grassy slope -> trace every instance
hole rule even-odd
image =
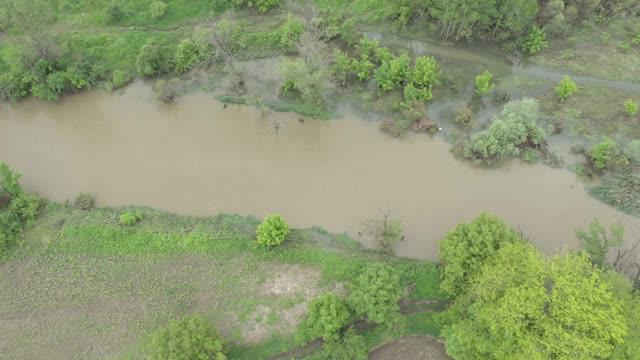
[[[252,238],[257,221],[236,216],[220,216],[212,218],[181,217],[143,208],[144,220],[132,227],[122,227],[117,221],[119,210],[99,209],[87,212],[52,203],[34,226],[30,227],[9,261],[1,265],[0,287],[7,290],[0,293],[0,337],[6,340],[1,352],[15,359],[37,358],[53,354],[60,358],[79,358],[87,354],[97,357],[116,357],[140,358],[145,335],[170,319],[194,312],[206,315],[229,341],[232,358],[243,359],[263,358],[301,345],[302,337],[292,335],[306,308],[306,302],[315,295],[329,291],[344,293],[343,284],[358,275],[360,267],[369,262],[385,261],[401,271],[403,284],[417,281],[416,293],[421,297],[442,298],[438,291],[438,270],[433,264],[397,258],[364,249],[344,236],[331,235],[320,229],[294,230],[283,247],[270,251],[255,248]],[[376,339],[404,333],[437,333],[432,312],[424,315],[411,314],[404,317],[408,325],[396,327],[393,331],[378,329]]]

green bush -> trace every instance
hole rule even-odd
[[[132,210],[128,210],[120,215],[119,218],[119,222],[121,225],[128,226],[132,226],[139,222],[142,218],[142,213],[138,210],[134,211]]]
[[[348,323],[350,316],[349,311],[343,299],[334,294],[326,294],[315,298],[308,304],[308,313],[306,318],[302,324],[302,328],[309,339],[313,339],[321,337],[326,341],[339,339],[341,328]]]
[[[30,224],[42,211],[46,203],[45,199],[33,193],[22,192],[19,195],[12,198],[7,210],[12,213],[17,215],[20,220],[23,224]]]
[[[547,47],[548,45],[546,34],[544,28],[534,27],[528,35],[522,40],[520,44],[520,48],[524,51],[532,55]]]
[[[257,241],[259,244],[271,247],[272,246],[278,245],[284,241],[289,232],[289,228],[286,222],[281,216],[275,214],[273,215],[267,215],[257,229]]]
[[[375,69],[375,64],[371,62],[368,58],[364,57],[359,57],[361,58],[356,58],[352,59],[352,63],[351,65],[353,70],[360,81],[366,81],[370,80],[373,73],[374,67]]]
[[[439,66],[435,58],[422,56],[416,58],[413,70],[410,72],[407,81],[418,87],[426,88],[430,94],[432,87],[440,84],[439,79],[440,75]]]
[[[330,77],[330,69],[326,67],[313,68],[302,59],[296,59],[286,62],[283,69],[284,80],[282,88],[285,92],[290,91],[297,91],[303,99],[309,102],[317,104],[323,104],[325,95],[331,86]]]
[[[476,94],[481,96],[490,93],[494,89],[495,85],[491,83],[491,81],[493,74],[486,69],[482,74],[476,76],[475,78]]]
[[[399,87],[407,78],[410,71],[410,59],[407,53],[403,53],[399,56],[395,56],[390,59],[383,61],[380,67],[375,70],[374,77],[379,88],[385,91],[390,91]]]
[[[252,8],[254,7],[259,9],[260,11],[265,12],[270,9],[280,4],[280,0],[233,0],[234,4],[239,7],[243,7]]]
[[[104,13],[107,19],[111,23],[116,23],[122,20],[126,17],[126,13],[122,6],[119,2],[115,1],[110,4],[105,8]]]
[[[575,82],[571,80],[569,76],[565,75],[558,85],[554,90],[557,96],[558,96],[562,102],[577,90],[577,86]]]
[[[427,101],[432,99],[432,92],[425,88],[416,88],[412,83],[408,83],[403,89],[404,99],[409,102],[414,101]]]
[[[19,180],[22,175],[16,171],[10,168],[7,163],[0,161],[0,190],[5,193],[9,194],[10,196],[14,197],[18,196],[23,193],[23,189],[20,185]]]
[[[637,164],[640,164],[640,139],[636,139],[628,143],[624,150],[624,153],[629,159]]]
[[[150,8],[150,12],[153,19],[158,19],[162,17],[166,13],[167,5],[167,4],[162,1],[160,1],[156,0],[151,3]]]
[[[586,252],[591,263],[596,266],[603,269],[607,268],[607,257],[611,249],[618,247],[624,243],[624,237],[625,229],[619,224],[612,223],[608,229],[595,218],[589,225],[588,230],[580,229],[576,230],[576,237],[581,249]]]
[[[69,85],[73,89],[85,89],[89,88],[94,85],[96,80],[92,71],[92,65],[88,62],[81,61],[70,66],[66,69],[65,73],[66,79]]]
[[[355,330],[350,329],[345,332],[344,336],[338,339],[325,342],[320,350],[309,358],[311,360],[340,360],[344,359],[355,360],[367,360],[368,356],[369,348],[364,337],[356,334]]]
[[[120,88],[126,85],[132,80],[132,75],[127,71],[118,69],[112,72],[112,85],[114,89]]]
[[[479,163],[492,164],[511,157],[521,157],[525,149],[530,148],[537,149],[545,145],[545,133],[542,127],[537,123],[540,113],[538,101],[534,99],[524,98],[524,99],[507,103],[500,114],[491,124],[489,128],[472,136],[464,151],[464,156]]]
[[[83,210],[90,210],[94,208],[95,204],[95,198],[92,194],[84,193],[80,193],[74,200],[73,206],[78,209]]]
[[[335,48],[332,57],[331,73],[334,78],[340,83],[344,85],[354,71],[353,61],[348,54],[342,51],[338,48]]]
[[[624,104],[626,112],[631,116],[635,115],[638,112],[639,108],[637,104],[630,98],[626,100]]]
[[[279,44],[282,49],[288,52],[294,51],[302,33],[304,30],[304,25],[295,19],[291,13],[288,13],[287,19],[279,29]]]
[[[37,83],[33,84],[31,90],[32,95],[38,98],[50,101],[54,101],[58,100],[60,94],[65,90],[67,83],[67,77],[65,72],[61,71],[50,72],[46,77],[45,80]]]
[[[178,45],[175,56],[175,70],[178,72],[182,72],[187,71],[197,66],[205,63],[213,57],[213,48],[207,40],[206,38],[206,34],[196,34],[195,36],[185,39]]]
[[[603,141],[594,145],[590,152],[590,158],[595,169],[600,170],[611,169],[622,166],[628,165],[628,159],[624,156],[615,142],[608,138]]]
[[[152,335],[150,347],[150,359],[155,360],[191,360],[196,359],[219,360],[226,360],[224,345],[217,333],[211,327],[203,317],[197,315],[185,317],[179,320],[171,321],[166,328],[159,331]]]
[[[28,95],[32,82],[32,76],[26,73],[14,72],[7,72],[0,74],[0,100],[11,101],[17,101]]]
[[[136,66],[140,75],[147,77],[167,73],[171,71],[172,67],[172,61],[168,47],[160,45],[152,41],[150,41],[141,48],[136,58]]]
[[[444,239],[440,241],[438,257],[442,260],[442,280],[440,285],[441,291],[453,297],[457,296],[463,293],[484,264],[488,262],[503,245],[511,243],[517,243],[522,241],[516,232],[499,218],[488,214],[482,213],[468,224],[459,224],[456,229],[448,233]]]
[[[396,270],[385,264],[377,263],[368,265],[354,281],[350,288],[352,291],[348,299],[348,303],[358,316],[364,316],[370,321],[380,324],[396,321],[399,314],[399,307],[398,302],[405,293],[398,274]]]

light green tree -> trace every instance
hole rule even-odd
[[[558,85],[554,90],[557,96],[558,96],[562,102],[577,90],[577,86],[575,82],[571,80],[569,76],[565,75]]]
[[[624,315],[625,302],[614,294],[604,273],[591,265],[586,257],[573,252],[547,261],[530,243],[510,243],[498,250],[492,261],[483,265],[474,281],[445,313],[442,318],[445,324],[442,331],[448,354],[457,359],[567,359],[606,359],[612,355],[615,347],[623,342],[628,333],[628,327]]]
[[[491,81],[493,74],[486,69],[482,74],[475,76],[476,94],[481,96],[487,94],[493,90],[496,84],[492,84]]]
[[[499,249],[509,243],[518,243],[522,241],[513,229],[496,216],[482,213],[469,223],[460,224],[439,243],[439,257],[443,263],[441,290],[451,296],[457,296],[463,293],[483,265],[491,260]]]
[[[4,192],[8,194],[13,197],[20,195],[23,191],[19,183],[19,179],[23,175],[10,168],[6,162],[0,162],[0,186]]]
[[[275,214],[266,216],[257,229],[257,242],[262,245],[273,246],[278,245],[284,241],[289,232],[289,227],[283,218],[280,215]]]
[[[399,276],[395,270],[388,265],[376,263],[367,266],[355,280],[351,286],[351,293],[348,299],[348,303],[357,315],[365,316],[368,320],[379,324],[388,323],[395,321],[399,314],[399,306],[398,302],[405,293],[404,289],[400,283]]]
[[[638,112],[639,108],[637,104],[633,101],[634,100],[630,98],[626,100],[624,104],[626,112],[631,116],[635,115]]]

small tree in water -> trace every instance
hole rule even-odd
[[[569,76],[565,75],[558,85],[554,90],[562,102],[577,90],[577,86],[575,82],[571,80]]]
[[[606,266],[607,262],[607,256],[610,250],[623,244],[624,240],[624,228],[619,224],[610,224],[608,233],[606,227],[600,223],[596,218],[589,225],[588,230],[580,229],[576,230],[576,236],[581,247],[587,254],[591,263],[596,266],[602,268]]]
[[[403,227],[400,220],[391,218],[390,213],[390,209],[385,212],[381,211],[383,215],[383,220],[370,220],[365,223],[368,232],[379,244],[383,250],[389,250],[394,245],[403,239]]]
[[[494,89],[495,85],[490,83],[493,76],[493,74],[486,69],[483,73],[475,77],[476,93],[481,96],[486,94],[490,92]]]

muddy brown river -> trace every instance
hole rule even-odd
[[[224,106],[206,94],[187,95],[171,106],[156,102],[149,87],[137,82],[120,95],[102,91],[93,91],[69,97],[57,104],[30,99],[19,104],[0,104],[0,158],[22,173],[25,187],[57,201],[72,198],[80,192],[94,193],[101,206],[145,205],[181,214],[212,215],[222,212],[262,216],[271,213],[280,213],[295,227],[322,226],[333,232],[345,232],[369,245],[371,241],[358,235],[367,219],[379,218],[381,209],[391,208],[392,216],[402,219],[407,237],[396,249],[399,255],[423,259],[436,259],[438,241],[460,222],[469,220],[483,211],[497,214],[521,231],[545,252],[551,253],[575,246],[574,229],[585,226],[595,217],[605,222],[620,221],[629,229],[638,228],[639,220],[624,215],[590,197],[573,174],[565,170],[514,162],[502,168],[486,170],[456,159],[449,152],[450,145],[442,139],[413,135],[400,139],[391,138],[380,131],[377,123],[349,115],[330,121],[307,119],[300,123],[298,114],[276,113],[283,125],[278,131],[253,108],[244,106]]]

